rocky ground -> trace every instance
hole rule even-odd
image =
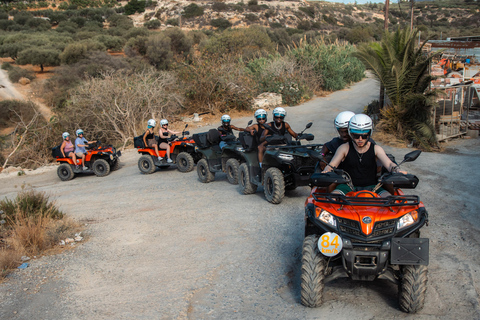
[[[54,166],[21,176],[4,173],[0,174],[0,195],[13,198],[23,183],[53,195],[64,213],[86,225],[85,240],[66,253],[29,260],[29,268],[15,271],[0,286],[0,319],[454,319],[479,319],[480,259],[480,225],[478,195],[480,139],[464,139],[449,143],[445,153],[423,153],[416,161],[405,165],[404,169],[417,175],[420,180],[419,187],[410,193],[419,194],[429,212],[430,222],[421,235],[430,238],[430,254],[429,277],[425,308],[416,315],[403,314],[396,303],[397,287],[385,281],[361,282],[339,279],[326,284],[324,306],[314,309],[305,308],[300,303],[299,279],[303,228],[304,202],[309,192],[308,186],[288,192],[282,204],[272,205],[265,200],[262,192],[247,196],[240,194],[238,187],[228,183],[224,174],[217,174],[215,181],[209,184],[201,184],[195,171],[183,174],[173,168],[142,176],[137,167],[138,156],[134,150],[127,150],[123,155],[120,169],[103,178],[87,174],[66,182],[59,181]],[[336,135],[331,122],[337,113],[347,109],[357,112],[378,95],[378,85],[371,79],[367,79],[349,88],[287,110],[287,120],[297,132],[309,121],[315,122],[309,132],[315,134],[315,142],[324,142]],[[387,147],[387,151],[400,158],[412,149]],[[250,118],[235,118],[232,123],[243,127]],[[195,129],[202,132],[210,127]]]

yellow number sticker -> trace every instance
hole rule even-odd
[[[325,233],[319,238],[318,243],[318,247],[320,251],[323,255],[331,257],[337,255],[341,251],[343,246],[343,242],[341,238],[338,234],[330,232],[326,232],[328,233]]]

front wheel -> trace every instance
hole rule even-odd
[[[239,167],[238,172],[238,180],[241,192],[246,195],[255,193],[257,189],[257,185],[250,182],[250,175],[248,169],[248,167],[246,163],[242,163]]]
[[[421,265],[409,265],[401,267],[402,273],[402,279],[399,285],[399,304],[402,311],[409,313],[414,313],[422,309],[424,305],[427,283],[427,275],[428,271],[427,266]]]
[[[117,159],[113,160],[113,162],[111,166],[111,171],[115,171],[118,170],[118,169],[120,165],[120,161],[118,157]]]
[[[144,174],[150,174],[154,172],[156,168],[156,167],[152,158],[150,155],[142,155],[139,160],[138,163],[138,167],[140,171]]]
[[[93,168],[92,168],[94,172],[98,177],[102,177],[108,175],[110,172],[110,166],[108,162],[106,160],[102,159],[96,159],[93,164]]]
[[[57,170],[57,174],[62,181],[66,181],[70,180],[74,177],[74,173],[72,168],[71,165],[67,164],[64,163],[59,166]]]
[[[318,245],[318,241],[319,237],[316,235],[310,235],[304,238],[302,253],[301,278],[301,303],[305,306],[312,308],[319,307],[323,301],[323,294],[326,268],[327,266],[327,262],[323,255],[319,252]]]
[[[282,202],[285,192],[285,184],[283,174],[278,168],[272,167],[265,172],[264,181],[264,192],[266,200],[274,204],[278,204]]]
[[[197,164],[197,172],[199,179],[202,183],[208,183],[214,180],[216,178],[215,177],[214,173],[210,172],[207,160],[205,159],[201,159]]]
[[[181,172],[189,172],[193,170],[194,164],[194,160],[192,156],[189,153],[185,152],[181,152],[177,155],[176,159],[177,169]]]
[[[240,165],[238,160],[233,158],[231,158],[227,160],[225,167],[226,174],[227,176],[227,180],[232,184],[238,184],[238,173],[239,167]]]

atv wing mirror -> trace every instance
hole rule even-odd
[[[188,126],[188,124],[186,124],[184,129],[186,129]]]
[[[248,126],[250,126],[253,122],[253,120],[250,120],[247,125]]]
[[[404,160],[401,163],[401,164],[405,162],[411,162],[417,159],[419,155],[420,155],[422,151],[420,150],[416,150],[409,153],[404,156]]]
[[[309,122],[308,124],[307,122],[306,129],[309,129],[313,124],[313,122]]]

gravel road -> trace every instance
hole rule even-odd
[[[25,176],[0,175],[0,192],[2,196],[13,197],[23,183],[54,195],[60,208],[70,216],[87,224],[88,240],[66,253],[33,260],[27,269],[16,271],[0,285],[0,319],[480,319],[479,295],[480,283],[480,223],[478,197],[480,139],[455,141],[444,154],[424,152],[415,162],[406,164],[404,168],[420,177],[420,185],[412,193],[419,194],[430,215],[430,224],[422,230],[422,236],[430,238],[430,255],[429,278],[425,307],[418,315],[409,315],[400,311],[397,302],[397,287],[386,281],[361,282],[339,279],[326,285],[324,306],[314,309],[305,308],[300,303],[299,279],[303,228],[304,202],[309,192],[308,186],[288,192],[282,204],[273,205],[264,200],[263,191],[249,196],[240,194],[237,186],[229,185],[224,174],[217,174],[215,182],[201,185],[195,171],[183,174],[174,169],[160,170],[150,175],[141,175],[137,167],[138,156],[134,150],[127,150],[122,157],[120,169],[106,177],[82,176],[63,183],[57,177],[55,167],[45,169],[38,174],[29,173]],[[367,79],[349,88],[287,110],[287,120],[298,133],[309,120],[315,124],[308,132],[315,134],[315,142],[320,143],[335,137],[332,121],[337,113],[344,110],[361,111],[364,105],[377,97],[378,87],[374,80]],[[412,149],[386,147],[387,151],[400,158]],[[238,126],[244,126],[250,119],[242,118],[231,121]]]

